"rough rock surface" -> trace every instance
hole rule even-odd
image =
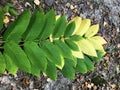
[[[92,24],[98,23],[100,24],[100,28],[99,35],[103,36],[106,40],[108,42],[105,46],[105,51],[106,49],[107,53],[103,58],[103,60],[95,65],[96,66],[95,71],[87,73],[86,75],[83,75],[76,73],[76,77],[75,80],[71,80],[64,78],[60,72],[59,73],[59,77],[57,81],[50,80],[50,79],[41,74],[41,78],[37,78],[31,75],[29,75],[20,71],[18,73],[16,77],[15,77],[11,75],[0,75],[0,90],[85,90],[89,89],[94,90],[120,90],[120,0],[71,0],[40,0],[40,7],[41,7],[46,11],[53,7],[55,10],[57,15],[58,14],[64,14],[66,15],[68,20],[76,16],[80,16],[83,18],[89,18],[92,20]],[[25,1],[21,0],[10,0],[15,4],[15,8],[19,13],[21,12],[25,9],[29,7],[32,8],[36,8],[36,7],[33,3],[26,0]]]

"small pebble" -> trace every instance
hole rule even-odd
[[[41,4],[40,3],[40,1],[38,0],[34,0],[34,3],[37,5]]]
[[[70,9],[73,10],[74,8],[74,6],[72,5],[70,5]]]

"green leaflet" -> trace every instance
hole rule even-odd
[[[76,71],[78,71],[78,72],[83,74],[87,73],[87,67],[85,63],[84,64],[84,59],[79,59],[77,60]]]
[[[24,48],[25,52],[27,55],[30,61],[32,66],[30,67],[36,67],[39,71],[42,70],[42,71],[46,69],[47,65],[47,61],[45,55],[45,54],[41,48],[36,44],[38,43],[32,42],[27,42],[24,44]]]
[[[2,8],[0,8],[0,31],[3,27],[3,22],[4,14],[2,10]]]
[[[0,73],[4,73],[5,69],[6,69],[6,65],[5,60],[1,52],[0,53]]]
[[[24,71],[29,72],[31,71],[31,66],[29,61],[26,55],[23,50],[18,46],[20,45],[18,45],[14,42],[8,42],[10,43],[6,43],[4,46],[5,52],[11,59],[16,65],[17,66],[19,66],[17,67]]]
[[[90,26],[88,30],[85,34],[85,37],[91,37],[95,35],[95,33],[96,35],[99,29],[99,25],[97,24],[95,25]]]
[[[63,75],[68,78],[73,79],[75,78],[75,71],[71,63],[70,64],[70,60],[65,59],[65,64],[61,72],[62,72]]]
[[[44,13],[40,10],[39,10],[33,14],[30,21],[29,25],[25,33],[24,34],[25,40],[29,41],[27,40],[31,41],[37,38],[38,38],[38,37],[42,30],[45,23],[44,24],[45,20],[45,16]]]
[[[92,57],[90,56],[91,59],[98,62],[101,61],[102,58],[106,53],[107,52],[100,50],[95,51],[97,52],[97,56],[99,57]]]
[[[75,42],[70,39],[66,39],[65,42],[71,49],[75,51],[79,51],[79,47]]]
[[[61,37],[64,33],[66,29],[67,24],[66,17],[64,16],[62,16],[59,18],[58,19],[56,22],[55,29],[53,31],[52,36],[53,38],[57,38]]]
[[[83,38],[81,38],[79,42],[78,40],[78,43],[83,53],[84,53],[90,56],[94,56],[97,57],[96,51],[92,44],[85,39]]]
[[[57,70],[55,64],[54,64],[48,60],[47,68],[46,68],[45,72],[47,75],[49,77],[54,80],[58,79],[57,78]]]
[[[45,23],[43,28],[42,31],[39,36],[40,36],[40,40],[41,39],[44,40],[42,39],[47,39],[53,31],[55,26],[55,20],[56,22],[55,18],[55,14],[53,9],[49,11],[45,16]]]
[[[54,42],[57,47],[58,45],[58,47],[62,53],[62,55],[65,57],[63,58],[73,59],[72,53],[71,50],[63,41],[59,40],[55,40]]]
[[[75,29],[75,22],[72,22],[68,24],[66,30],[64,34],[64,37],[68,37],[72,35]]]
[[[6,64],[6,70],[9,71],[10,74],[16,75],[18,68],[14,62],[6,53],[7,52],[4,52],[4,56]]]
[[[74,57],[74,60],[73,60],[66,58],[64,59],[69,62],[72,67],[76,67],[77,63],[77,58]]]
[[[94,63],[86,56],[84,56],[84,61],[87,67],[87,70],[93,71],[94,69]]]
[[[73,35],[69,37],[71,39],[69,40],[75,41],[79,41],[81,38],[81,36],[79,35]]]
[[[16,19],[18,20],[14,20],[16,21],[12,23],[8,28],[4,34],[4,38],[3,36],[4,40],[9,41],[13,41],[18,43],[21,38],[21,36],[25,31],[29,23],[30,19],[30,11],[28,10],[24,12]]]
[[[46,54],[46,57],[60,69],[62,69],[64,65],[64,59],[61,53],[57,47],[58,46],[56,46],[52,43],[48,41],[43,41],[40,43],[41,47]]]

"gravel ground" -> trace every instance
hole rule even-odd
[[[100,24],[100,28],[99,35],[103,36],[106,40],[108,43],[104,46],[107,53],[103,58],[103,60],[95,65],[96,66],[95,71],[87,73],[88,74],[83,75],[76,73],[76,77],[75,80],[71,80],[64,78],[60,72],[58,70],[59,77],[57,81],[50,80],[50,79],[41,74],[41,78],[37,78],[31,75],[29,75],[23,72],[19,71],[18,72],[17,76],[13,76],[8,74],[2,75],[0,75],[0,90],[120,90],[120,0],[71,0],[40,0],[40,4],[32,1],[33,0],[10,0],[14,3],[14,7],[17,11],[19,15],[23,10],[27,8],[31,8],[31,10],[35,10],[36,8],[41,7],[43,8],[45,12],[49,10],[50,8],[54,8],[56,14],[64,14],[66,15],[68,20],[76,16],[80,16],[83,18],[88,18],[92,20],[92,24],[98,23]],[[6,5],[5,1],[4,3],[1,2],[2,5]]]

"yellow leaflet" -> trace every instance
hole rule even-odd
[[[85,39],[83,38],[82,37],[78,43],[83,53],[87,54],[88,55],[97,57],[97,54],[95,49],[92,44]]]
[[[103,37],[99,36],[95,36],[90,38],[94,39],[101,44],[102,44],[102,45],[107,43]]]
[[[76,16],[78,17],[73,18],[68,24],[72,22],[75,22],[75,29],[73,33],[73,34],[77,33],[75,32],[78,31],[81,23],[81,19],[82,21],[81,17],[80,17]]]
[[[83,54],[81,50],[79,51],[73,51],[72,49],[72,55],[77,58],[84,58]]]
[[[85,37],[91,37],[95,35],[95,33],[96,35],[99,29],[99,24],[97,24],[95,25],[90,26],[88,30],[85,34]]]
[[[82,21],[80,25],[76,31],[75,34],[82,36],[87,32],[89,28],[91,23],[90,19],[86,19],[82,20]]]
[[[92,38],[89,38],[87,39],[89,43],[90,42],[96,50],[104,50],[102,44],[97,41],[96,39]]]

